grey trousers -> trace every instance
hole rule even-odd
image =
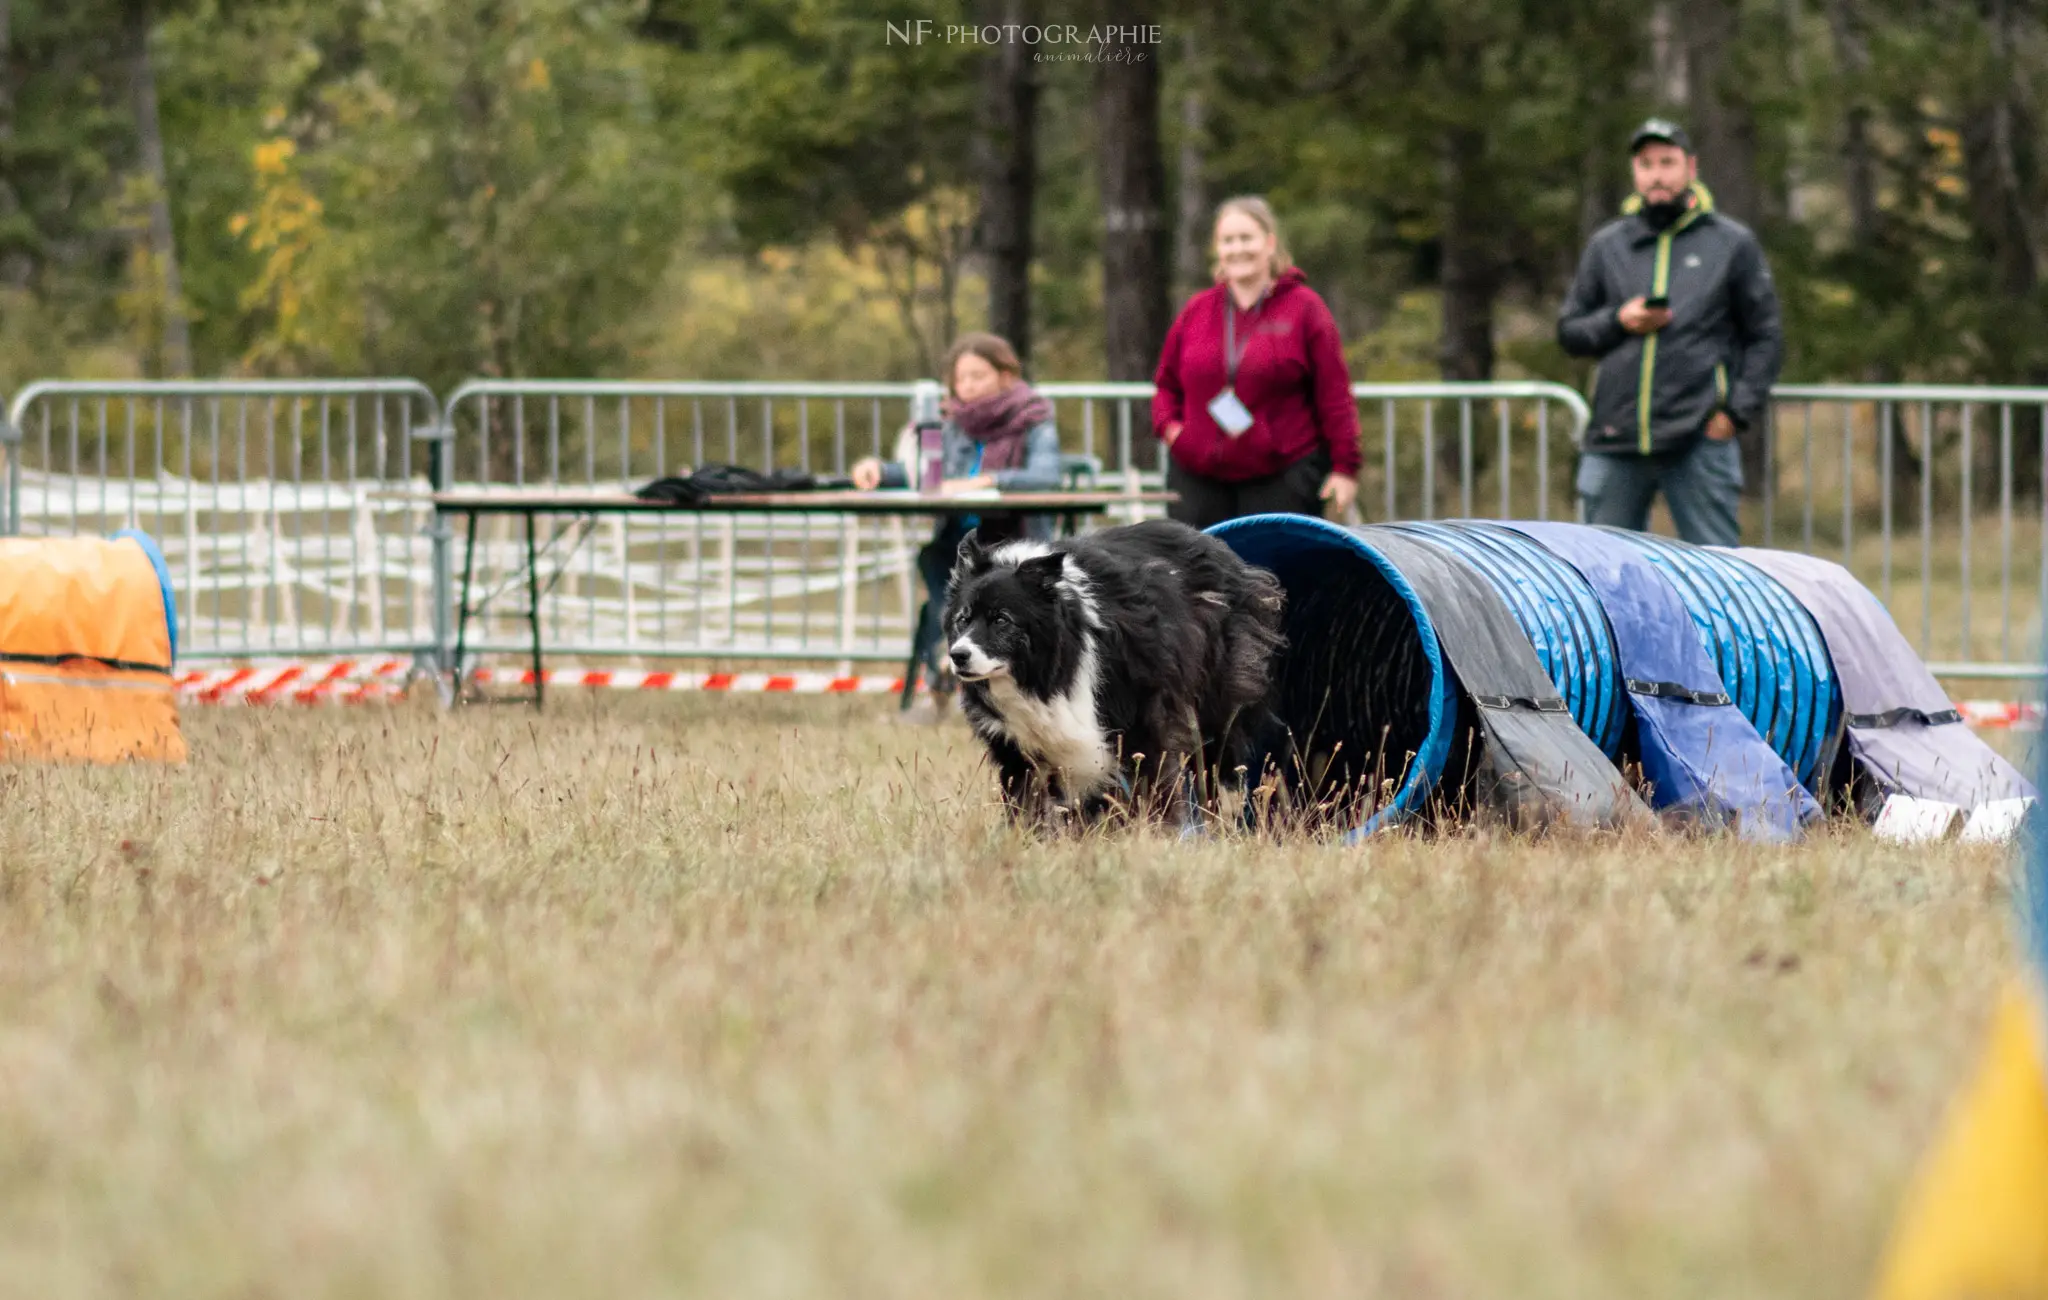
[[[1583,453],[1575,485],[1585,508],[1585,523],[1645,531],[1654,497],[1661,487],[1681,538],[1692,543],[1732,547],[1740,544],[1738,508],[1743,482],[1741,454],[1737,439],[1714,441],[1701,436],[1688,446],[1646,456],[1634,453]]]

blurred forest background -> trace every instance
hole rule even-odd
[[[1627,129],[1653,109],[1687,123],[1720,206],[1762,232],[1788,312],[1788,379],[2048,382],[2047,23],[2040,0],[1403,0],[1361,4],[1277,0],[1258,6],[878,0],[0,0],[0,388],[37,376],[406,374],[443,390],[465,376],[883,379],[926,375],[956,329],[987,325],[1016,337],[1036,378],[1146,378],[1171,310],[1206,278],[1207,216],[1223,195],[1259,191],[1277,204],[1298,261],[1338,313],[1359,379],[1581,375],[1551,342],[1552,316],[1583,240],[1625,197]],[[1160,42],[1055,46],[945,41],[945,26],[979,22],[1159,25]],[[890,38],[919,17],[935,24],[922,44]]]

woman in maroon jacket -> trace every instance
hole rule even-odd
[[[1171,452],[1167,486],[1180,495],[1171,517],[1201,529],[1246,514],[1273,512],[1320,514],[1326,502],[1341,519],[1354,503],[1360,455],[1359,426],[1346,365],[1332,313],[1289,260],[1270,206],[1257,197],[1237,197],[1220,204],[1214,228],[1215,285],[1188,300],[1166,336],[1155,378],[1153,429]]]

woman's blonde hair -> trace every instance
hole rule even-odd
[[[1012,345],[1000,336],[986,332],[969,332],[958,337],[948,350],[943,364],[944,385],[948,395],[955,397],[954,380],[957,363],[961,357],[971,354],[986,362],[1000,374],[1021,379],[1021,363]]]
[[[1276,278],[1294,265],[1272,207],[1262,197],[1251,195],[1229,197],[1218,205],[1212,224],[1211,253],[1212,278],[1220,283],[1225,277],[1216,249],[1215,230],[1225,215],[1235,211],[1250,218],[1275,240],[1270,262],[1270,272]]]

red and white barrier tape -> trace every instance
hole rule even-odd
[[[696,691],[742,693],[838,694],[872,694],[900,692],[903,679],[877,676],[838,676],[820,673],[767,674],[759,673],[696,674],[654,671],[569,669],[545,671],[547,685],[653,691]],[[533,671],[480,669],[473,675],[480,684],[533,685]]]
[[[246,667],[187,670],[177,675],[176,685],[181,697],[192,702],[234,704],[363,702],[401,697],[412,662],[407,659],[269,663]],[[689,673],[639,670],[551,669],[544,674],[548,686],[660,691],[695,691],[736,693],[839,694],[884,694],[901,692],[902,678],[875,676],[839,676],[821,673]],[[532,686],[532,670],[478,668],[472,678],[481,685]]]
[[[2040,727],[2044,709],[2040,703],[1985,700],[1965,700],[1956,702],[1955,706],[1969,725],[1984,728],[2008,728],[2018,730],[2034,730]]]
[[[360,703],[401,697],[412,661],[401,659],[306,662],[272,662],[236,668],[189,669],[178,674],[176,684],[182,699],[201,703]],[[695,673],[577,668],[546,671],[545,680],[549,686],[673,692],[820,694],[893,694],[901,691],[903,679],[879,676],[838,676],[822,673]],[[2039,728],[2044,711],[2038,703],[1988,700],[1962,700],[1955,705],[1967,724],[1978,728],[2033,730]],[[478,668],[473,677],[481,685],[532,686],[532,670]]]
[[[402,695],[410,660],[399,659],[310,662],[274,662],[234,668],[186,670],[175,675],[175,686],[182,699],[194,702],[223,704],[318,703],[359,703],[394,699]]]

